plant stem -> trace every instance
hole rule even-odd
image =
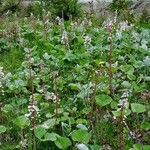
[[[35,135],[34,131],[35,127],[35,111],[33,111],[31,115],[31,119],[32,129],[32,150],[36,150],[36,146]],[[32,95],[31,99],[32,101],[31,102],[31,106],[33,106],[35,102],[34,99],[34,87],[33,83],[32,70],[32,64],[31,63],[29,65],[30,80],[31,88],[31,93],[32,93],[31,97]],[[30,62],[31,62],[31,50],[30,49],[30,53],[29,62]]]
[[[112,80],[113,76],[112,69],[112,55],[113,47],[112,34],[112,24],[109,28],[109,38],[110,42],[109,49],[109,72],[108,70],[109,74],[109,88],[110,96],[114,96],[113,95]]]

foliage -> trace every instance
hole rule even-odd
[[[0,9],[0,13],[2,13],[8,10],[10,10],[14,12],[17,11],[15,10],[19,8],[18,7],[20,0],[1,0],[0,5],[1,6]]]
[[[150,110],[149,106],[150,92],[150,50],[150,30],[133,26],[129,26],[127,22],[122,22],[115,24],[108,22],[101,26],[94,25],[87,17],[82,20],[64,22],[59,18],[55,21],[51,21],[49,14],[44,14],[43,19],[36,19],[34,15],[22,20],[17,20],[15,27],[3,25],[2,46],[1,50],[2,58],[1,63],[4,68],[0,67],[0,138],[1,142],[0,149],[5,150],[22,149],[45,150],[52,149],[56,150],[61,149],[73,149],[86,150],[91,149],[95,150],[104,149],[120,149],[118,150],[149,148],[149,124]],[[16,68],[6,67],[3,61],[10,61],[13,53],[15,55],[19,53],[11,63],[19,62]],[[12,29],[10,33],[15,33],[8,36],[9,30],[7,29]]]
[[[51,2],[52,14],[56,14],[54,15],[57,16],[62,17],[63,14],[65,20],[68,20],[70,16],[71,17],[77,17],[81,16],[81,6],[78,1],[79,0],[64,0],[66,1],[62,0],[51,0]]]

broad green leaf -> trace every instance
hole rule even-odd
[[[46,133],[44,137],[44,141],[53,141],[57,140],[57,138],[59,135],[55,133]]]
[[[56,119],[52,118],[54,119],[49,119],[42,124],[42,128],[43,127],[46,129],[53,128],[56,122]]]
[[[85,144],[89,142],[90,138],[90,134],[85,130],[78,129],[80,130],[76,130],[72,132],[71,136],[73,140],[73,141],[77,141],[82,143],[86,143]]]
[[[150,130],[150,123],[148,122],[144,122],[141,124],[141,128],[147,131]]]
[[[96,98],[96,104],[103,107],[104,106],[105,106],[111,103],[112,99],[111,97],[107,95],[102,94],[97,96],[96,96],[95,100]]]
[[[127,89],[131,87],[131,84],[127,81],[123,81],[121,85],[125,88],[127,88]]]
[[[23,128],[30,125],[30,121],[28,117],[24,116],[21,116],[17,117],[15,120],[14,118],[14,122],[13,120],[14,124],[21,128]]]
[[[121,112],[119,111],[112,111],[113,115],[116,117],[117,117],[121,116]]]
[[[142,78],[146,81],[150,81],[150,76],[145,76]]]
[[[40,140],[42,140],[46,133],[46,132],[45,128],[41,127],[37,127],[35,130],[35,136]]]
[[[134,144],[132,149],[129,150],[150,150],[150,145],[144,145],[138,144]]]
[[[128,79],[132,80],[131,81],[136,79],[136,76],[132,74],[129,74],[127,75]]]
[[[15,108],[10,104],[6,104],[3,108],[2,110],[6,113],[12,112],[11,111]]]
[[[6,127],[2,125],[0,125],[0,134],[6,132]]]
[[[129,64],[122,66],[121,65],[121,69],[124,73],[129,74],[133,74],[134,70],[134,67],[131,65],[127,65]]]
[[[129,109],[125,109],[122,113],[122,115],[129,116],[131,112],[131,110]],[[121,111],[112,111],[113,115],[116,117],[122,116],[121,115]]]
[[[69,86],[71,89],[71,90],[78,91],[80,89],[79,84],[70,83]]]
[[[150,150],[150,145],[144,145],[143,148],[143,150]]]
[[[111,106],[112,109],[117,109],[118,107],[118,103],[116,101],[112,101],[110,106]]]
[[[20,106],[27,103],[28,102],[27,99],[22,99],[24,98],[20,99],[16,101],[19,106]]]
[[[75,146],[79,149],[77,150],[89,150],[89,148],[84,144],[78,144]]]
[[[63,137],[58,137],[56,141],[54,141],[56,146],[60,149],[66,150],[64,149],[66,149],[70,146],[71,146],[72,143],[71,142],[69,138]]]
[[[131,110],[135,113],[142,113],[146,111],[146,109],[145,105],[137,103],[132,103],[131,106]]]
[[[133,146],[134,150],[142,150],[142,145],[140,144],[134,144]]]
[[[86,126],[82,124],[78,124],[76,127],[79,129],[86,130],[88,130]]]
[[[64,60],[72,61],[76,59],[75,55],[70,52],[67,52],[64,58]]]

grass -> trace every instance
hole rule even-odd
[[[4,52],[4,53],[0,55],[0,66],[3,66],[4,67],[6,71],[15,72],[16,69],[20,67],[21,64],[23,59],[23,55],[22,50],[15,48],[13,49],[9,50],[11,51]]]

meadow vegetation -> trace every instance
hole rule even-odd
[[[46,0],[45,4],[37,1],[36,5],[27,7],[25,12],[18,9],[14,12],[10,9],[2,15],[0,29],[0,130],[0,150],[56,150],[60,149],[65,150],[150,150],[150,46],[150,29],[147,21],[136,20],[128,11],[128,3],[124,3],[124,10],[119,7],[118,3],[111,3],[110,8],[112,15],[108,18],[98,18],[94,12],[95,11],[84,14],[76,0],[71,0],[64,4],[64,1],[52,1],[50,6]],[[2,1],[3,6],[0,10],[4,10],[5,6]],[[146,18],[143,14],[142,18]]]

